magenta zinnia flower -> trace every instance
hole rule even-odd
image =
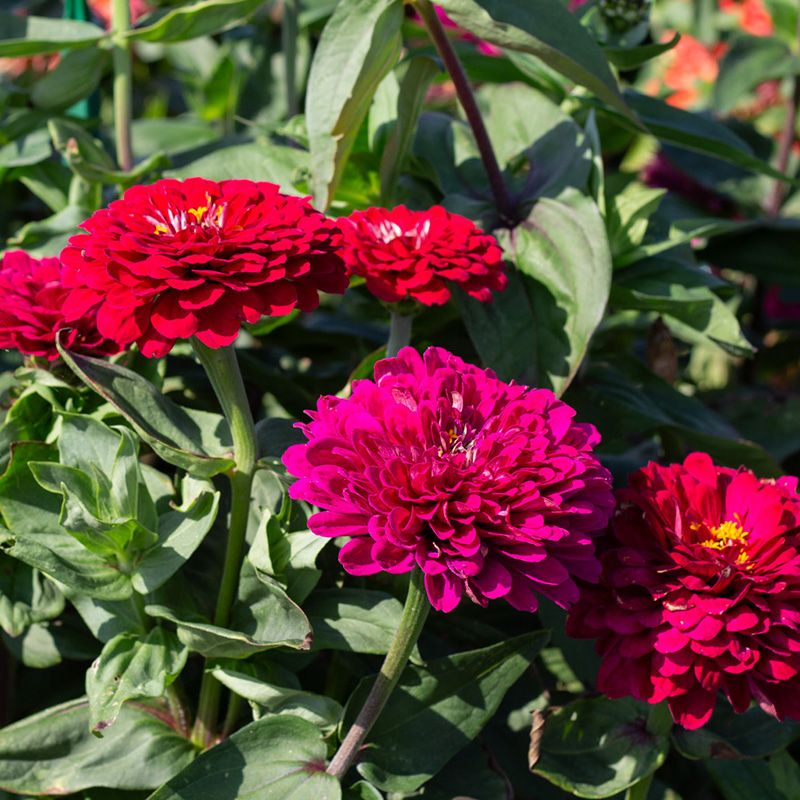
[[[719,691],[724,692],[736,712],[744,712],[753,700],[776,718],[800,718],[800,594],[800,497],[797,493],[797,479],[759,480],[751,471],[717,467],[707,454],[693,453],[682,463],[664,467],[653,463],[634,474],[628,489],[618,493],[622,505],[600,547],[603,570],[600,585],[586,587],[568,619],[567,633],[580,638],[598,638],[597,647],[603,658],[597,687],[611,697],[632,696],[651,703],[666,700],[674,719],[685,728],[699,728],[711,717]]]
[[[484,607],[490,599],[505,599],[518,610],[535,611],[538,592],[565,607],[579,597],[575,579],[594,580],[599,571],[591,536],[606,525],[613,506],[610,477],[591,451],[600,439],[593,426],[573,422],[574,410],[547,391],[501,381],[490,371],[471,366],[442,348],[429,348],[423,356],[405,347],[396,358],[385,359],[375,366],[375,381],[355,381],[351,398],[321,397],[309,423],[299,425],[310,441],[289,448],[283,459],[290,473],[299,477],[289,494],[324,509],[309,519],[310,528],[320,536],[350,538],[338,555],[345,570],[354,575],[408,572],[418,565],[425,573],[425,586],[433,607],[451,612],[465,595]]]
[[[506,285],[502,253],[495,238],[481,231],[468,219],[436,205],[425,211],[413,211],[401,205],[391,210],[377,207],[354,212],[348,217],[340,219],[339,224],[344,238],[342,256],[350,273],[365,277],[368,290],[381,300],[393,303],[411,299],[426,306],[441,305],[450,299],[452,286],[458,286],[468,295],[483,302],[491,301],[493,292],[503,290]]]
[[[208,347],[217,348],[233,343],[243,322],[255,323],[263,316],[283,316],[296,308],[310,312],[318,305],[320,291],[343,293],[348,283],[338,251],[341,237],[334,222],[312,208],[306,199],[282,194],[276,184],[243,180],[211,181],[194,177],[184,181],[165,179],[148,186],[133,186],[122,197],[96,212],[80,226],[88,233],[73,237],[61,256],[67,267],[66,279],[72,290],[67,299],[67,315],[80,316],[94,309],[101,333],[123,345],[137,342],[145,356],[166,356],[177,340],[195,336]]]
[[[9,251],[0,260],[0,348],[17,350],[23,354],[53,360],[57,358],[56,336],[61,329],[69,329],[64,335],[64,343],[70,350],[97,355],[110,355],[119,352],[119,346],[104,337],[98,332],[93,314],[85,314],[66,322],[63,308],[69,291],[63,284],[63,266],[56,257],[34,258],[24,251]]]

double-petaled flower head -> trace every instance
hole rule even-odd
[[[165,179],[148,186],[133,186],[121,199],[94,213],[81,227],[88,233],[73,237],[62,255],[71,292],[66,300],[66,313],[75,318],[94,311],[100,332],[124,346],[136,341],[146,357],[167,355],[177,340],[195,336],[208,347],[217,348],[233,343],[243,322],[254,323],[264,315],[281,316],[296,308],[309,312],[319,304],[319,291],[343,293],[348,283],[338,250],[341,238],[336,225],[311,207],[306,199],[282,194],[275,184],[242,180],[213,182],[198,177],[182,181]]]
[[[501,381],[491,372],[470,365],[441,348],[429,348],[423,356],[407,347],[398,356],[377,363],[374,380],[355,381],[351,398],[321,397],[309,423],[300,425],[309,442],[291,447],[283,457],[288,470],[298,478],[289,493],[323,509],[308,520],[312,531],[325,537],[349,537],[338,558],[350,574],[405,573],[419,566],[424,572],[426,589],[434,608],[453,611],[464,595],[482,605],[500,597],[519,610],[535,611],[538,593],[565,607],[579,598],[575,579],[595,580],[600,572],[591,537],[606,525],[614,505],[609,476],[592,452],[600,437],[592,426],[573,422],[574,410],[547,391]]]
[[[402,205],[391,210],[376,208],[355,212],[339,221],[344,240],[342,255],[350,273],[365,278],[368,290],[381,300],[391,303],[414,300],[425,306],[442,305],[450,299],[452,286],[457,286],[470,296],[484,302],[492,300],[492,292],[503,290],[506,285],[501,248],[493,237],[481,231],[468,219],[437,206],[425,211],[412,211]]]
[[[800,498],[795,477],[761,481],[750,471],[717,467],[706,453],[689,455],[683,464],[661,466],[651,463],[632,477],[629,488],[619,493],[620,509],[600,547],[603,570],[599,586],[587,586],[568,619],[567,630],[573,636],[598,639],[597,647],[603,658],[597,688],[614,698],[629,695],[653,703],[666,700],[675,720],[686,728],[699,728],[709,719],[721,690],[737,712],[744,712],[753,700],[777,718],[800,718]]]
[[[64,308],[69,292],[63,284],[63,267],[58,258],[34,258],[24,251],[6,252],[0,261],[0,348],[18,350],[21,354],[55,360],[58,356],[56,337],[60,329],[68,328],[64,335],[64,345],[79,352],[97,355],[112,355],[121,348],[98,332],[93,314],[81,315],[66,322]]]

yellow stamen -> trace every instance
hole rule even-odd
[[[154,228],[154,232],[159,235],[169,233],[169,228],[165,224],[161,223],[157,223]]]
[[[736,546],[741,549],[735,561],[740,564],[745,564],[750,558],[744,549],[750,533],[742,527],[740,515],[734,514],[735,519],[724,521],[719,525],[708,529],[712,537],[699,542],[704,547],[720,551]]]
[[[188,213],[195,217],[196,222],[199,224],[201,220],[208,210],[208,206],[201,206],[192,209],[188,209]]]

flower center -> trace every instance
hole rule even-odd
[[[425,220],[412,228],[404,229],[396,223],[386,220],[378,224],[369,226],[373,235],[380,241],[387,244],[399,238],[407,238],[411,240],[414,248],[419,248],[427,237],[430,230],[430,220]]]
[[[468,462],[475,458],[475,440],[474,433],[466,423],[456,423],[443,430],[440,436],[439,456],[451,454],[462,454],[466,456]]]
[[[711,536],[699,542],[701,546],[722,552],[732,548],[737,548],[736,564],[746,564],[749,560],[749,556],[746,550],[747,542],[750,532],[742,528],[740,514],[734,514],[734,520],[727,520],[716,526],[706,529]],[[698,530],[701,526],[696,524],[691,526],[693,530]]]
[[[179,210],[169,209],[166,214],[162,212],[155,216],[146,216],[147,221],[153,224],[155,235],[175,234],[192,227],[197,227],[205,229],[211,228],[218,229],[222,226],[225,208],[224,204],[217,205],[207,194],[206,204],[185,210]]]

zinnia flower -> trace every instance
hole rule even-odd
[[[774,25],[770,13],[761,0],[719,0],[719,8],[723,13],[734,15],[737,19],[740,29],[752,35],[759,36],[770,36],[774,31]]]
[[[89,314],[66,323],[63,309],[68,290],[64,288],[62,281],[62,266],[58,258],[33,258],[25,251],[12,251],[6,253],[0,261],[0,348],[17,350],[26,355],[44,357],[51,361],[59,356],[55,343],[58,330],[70,328],[63,341],[70,350],[98,355],[116,354],[120,348],[97,331],[93,315]]]
[[[710,717],[721,689],[737,712],[745,712],[752,700],[778,719],[800,717],[800,543],[800,497],[797,493],[797,479],[759,480],[752,472],[715,466],[708,454],[694,453],[681,464],[662,466],[652,463],[633,475],[628,489],[618,493],[621,504],[608,536],[599,543],[603,570],[599,586],[586,588],[568,618],[567,633],[581,638],[598,638],[597,647],[603,658],[596,685],[611,698],[630,695],[653,704],[666,700],[676,722],[689,729],[701,727]]]
[[[429,348],[423,356],[411,348],[403,348],[397,357],[377,362],[374,380],[355,381],[350,399],[322,396],[308,424],[298,424],[310,441],[287,449],[283,460],[290,473],[300,478],[290,487],[290,495],[324,509],[309,518],[310,529],[323,537],[350,537],[338,556],[349,574],[404,573],[420,566],[431,605],[442,611],[453,611],[464,595],[484,607],[490,599],[505,599],[518,610],[535,611],[539,593],[566,607],[580,596],[575,579],[595,580],[599,571],[591,536],[606,525],[613,506],[610,477],[591,451],[600,439],[594,426],[573,422],[574,410],[546,390],[502,382],[490,371],[470,365],[441,348]]]
[[[342,256],[349,271],[365,278],[367,289],[384,302],[398,302],[410,298],[428,306],[445,304],[451,296],[450,285],[457,285],[470,296],[484,302],[492,300],[492,291],[501,291],[506,285],[501,250],[493,237],[481,231],[469,220],[437,205],[426,211],[412,211],[402,205],[391,210],[376,208],[356,212],[338,221],[344,237]]]
[[[177,340],[195,336],[208,347],[217,348],[233,343],[243,321],[253,323],[265,315],[282,316],[296,308],[309,312],[319,304],[318,291],[343,292],[348,282],[337,250],[341,238],[334,223],[312,208],[306,199],[282,194],[275,184],[234,179],[217,183],[197,177],[182,181],[166,179],[149,186],[133,186],[121,199],[96,212],[81,226],[89,234],[74,236],[61,256],[67,267],[66,279],[72,290],[67,299],[67,313],[73,318],[96,308],[99,331],[123,345],[136,341],[145,356],[164,356]]]
[[[107,29],[111,29],[111,10],[112,0],[88,0],[88,5],[92,12],[102,23]],[[154,10],[146,0],[131,0],[130,5],[130,21],[133,25],[142,17]]]

